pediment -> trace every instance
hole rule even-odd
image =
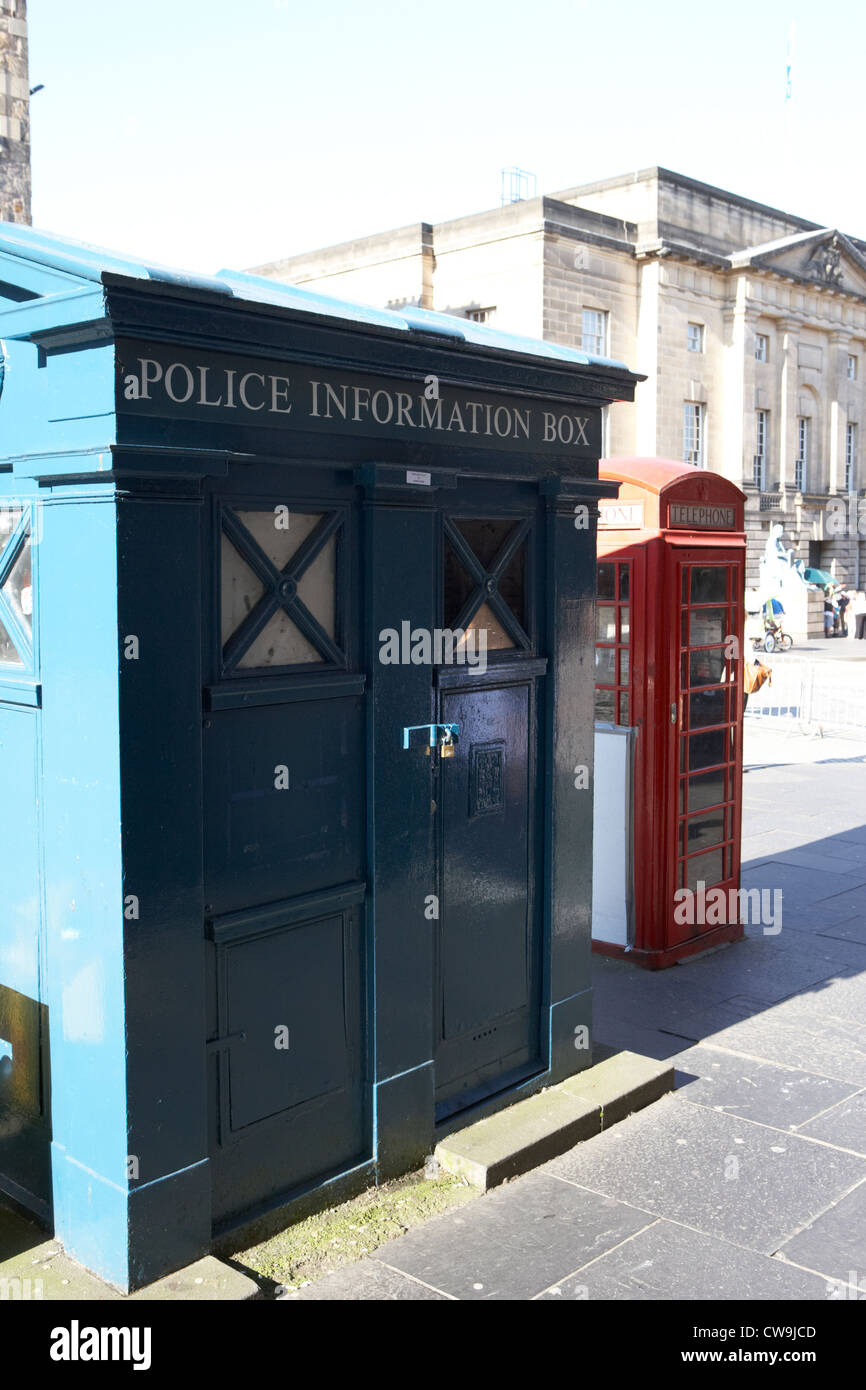
[[[751,248],[734,259],[741,264],[750,264],[804,280],[814,282],[817,286],[866,296],[866,260],[848,237],[836,230],[826,229],[819,232],[798,236],[773,245]]]

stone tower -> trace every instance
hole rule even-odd
[[[31,223],[31,187],[29,109],[28,52],[26,13],[26,0],[0,0],[0,219],[27,224]]]

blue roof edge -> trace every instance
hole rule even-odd
[[[470,320],[408,304],[392,311],[336,298],[314,290],[246,272],[224,269],[213,276],[202,275],[134,258],[30,226],[0,221],[0,252],[65,273],[84,283],[100,283],[107,272],[186,288],[209,291],[240,300],[262,303],[335,318],[352,323],[384,327],[403,332],[428,334],[450,342],[490,348],[580,366],[593,366],[629,371],[625,363],[540,339],[507,332]]]

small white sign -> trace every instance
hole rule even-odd
[[[644,524],[644,504],[643,501],[599,503],[599,520],[598,524],[600,529],[642,529]]]
[[[406,480],[407,484],[427,486],[431,486],[431,474],[428,472],[412,471],[407,471],[406,476]]]

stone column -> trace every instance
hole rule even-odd
[[[660,386],[658,374],[660,291],[660,261],[655,258],[639,261],[638,267],[637,358],[641,372],[647,373],[647,381],[638,386],[635,397],[636,427],[635,450],[637,456],[653,456],[663,451],[658,437],[658,422]]]
[[[828,383],[829,389],[829,432],[826,476],[824,480],[830,493],[844,490],[847,411],[847,359],[849,351],[849,340],[847,334],[840,332],[830,334]]]
[[[26,13],[26,0],[0,0],[0,220],[27,224],[31,223],[31,182],[30,159],[28,52]]]
[[[724,312],[725,333],[723,387],[725,428],[723,434],[721,473],[738,485],[752,482],[754,445],[754,352],[750,350],[754,328],[754,317],[748,307],[748,278],[743,275],[737,280],[735,304]]]
[[[794,463],[796,448],[797,392],[798,384],[798,347],[799,325],[795,320],[782,319],[778,325],[778,338],[780,361],[779,417],[776,444],[777,451],[779,487],[784,491],[792,492],[794,487]]]

